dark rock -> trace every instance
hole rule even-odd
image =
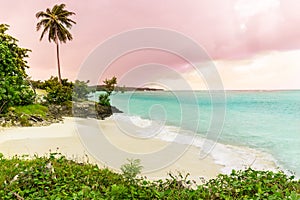
[[[105,118],[109,117],[114,113],[122,113],[122,111],[121,111],[115,107],[113,106],[104,106],[97,103],[95,107],[96,107],[97,114],[97,118],[104,120]]]
[[[72,106],[70,105],[60,105],[50,104],[49,106],[48,104],[48,109],[50,113],[53,117],[57,119],[61,119],[63,115],[64,116],[72,116]]]
[[[43,118],[39,116],[33,116],[31,115],[29,119],[30,120],[34,121],[35,122],[42,122],[43,120]]]
[[[84,102],[73,102],[73,116],[76,117],[84,117],[84,118],[88,117],[93,118],[102,119],[102,120],[110,116],[114,113],[121,113],[123,112],[113,106],[104,106],[94,102],[86,101]]]
[[[86,101],[84,102],[73,102],[73,106],[72,110],[74,118],[75,117],[82,117],[84,118],[89,117],[96,118],[97,115],[95,109],[95,103],[93,102]]]

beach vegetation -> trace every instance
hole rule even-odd
[[[136,180],[137,175],[140,174],[143,167],[141,164],[141,160],[139,159],[127,159],[128,163],[126,163],[121,166],[121,170],[123,175],[127,180],[132,181]]]
[[[72,40],[73,38],[72,34],[70,33],[69,29],[71,29],[73,24],[77,23],[68,17],[76,14],[65,9],[66,5],[65,4],[61,4],[59,5],[54,5],[52,9],[48,8],[44,11],[39,11],[41,12],[36,13],[36,17],[41,20],[37,23],[36,28],[38,32],[41,29],[43,29],[40,38],[40,40],[42,40],[45,34],[48,33],[48,38],[49,42],[53,41],[56,45],[57,64],[58,70],[58,80],[60,84],[62,84],[61,71],[59,52],[59,44],[63,42],[65,44],[68,40]]]
[[[85,81],[75,80],[74,84],[73,93],[73,100],[76,101],[84,101],[88,99],[88,95],[91,91],[88,86],[89,81]]]
[[[32,126],[36,123],[41,125],[42,122],[45,122],[42,124],[46,124],[45,121],[49,121],[52,117],[49,113],[48,107],[45,106],[40,104],[32,104],[28,105],[11,107],[8,110],[8,112],[2,115],[2,119],[1,126]]]
[[[83,101],[87,100],[88,96],[88,95],[91,91],[88,86],[89,81],[85,81],[75,80],[75,82],[72,82],[67,79],[62,79],[60,85],[59,79],[60,78],[51,76],[48,80],[43,81],[37,80],[39,81],[35,81],[31,80],[31,83],[35,89],[42,91],[43,95],[44,96],[46,101],[50,104],[55,104],[59,105],[67,103],[73,100],[74,101]]]
[[[23,114],[31,116],[33,115],[37,116],[46,117],[48,113],[48,108],[46,106],[39,104],[30,104],[32,105],[21,106],[17,106],[13,108],[11,108],[15,113],[19,115]]]
[[[0,199],[106,199],[293,199],[295,200],[300,198],[300,181],[295,179],[293,176],[288,176],[282,172],[261,171],[257,171],[250,168],[238,171],[233,170],[231,174],[227,175],[221,174],[215,178],[198,185],[191,187],[194,182],[188,179],[188,175],[170,175],[170,178],[149,181],[146,177],[136,177],[134,182],[130,181],[122,174],[114,172],[107,168],[100,168],[96,165],[87,163],[81,163],[70,160],[58,153],[50,153],[50,156],[40,157],[35,157],[29,160],[27,156],[19,157],[15,157],[7,159],[0,153]]]
[[[18,46],[18,40],[5,32],[9,29],[9,26],[5,24],[0,24],[0,114],[6,113],[9,107],[13,106],[26,105],[33,103],[35,96],[33,91],[27,79],[28,77],[25,71],[28,67],[26,59],[28,56],[29,49],[22,48]]]
[[[98,103],[103,106],[108,106],[112,105],[110,103],[110,97],[114,90],[115,90],[117,83],[117,79],[114,75],[111,79],[106,79],[102,82],[106,85],[104,85],[104,89],[105,93],[99,95],[99,99]]]
[[[44,84],[43,88],[44,87],[47,93],[47,94],[45,97],[45,99],[49,104],[64,105],[68,104],[68,102],[72,101],[73,89],[74,84],[73,83],[68,81],[68,79],[62,79],[61,82],[60,82],[58,77],[51,77],[51,78],[45,81]]]

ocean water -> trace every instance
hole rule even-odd
[[[112,104],[122,110],[124,114],[113,116],[119,120],[127,120],[138,126],[143,127],[151,126],[154,122],[158,124],[162,127],[159,134],[155,136],[161,139],[181,143],[188,143],[193,137],[193,145],[203,147],[205,138],[209,139],[213,147],[208,153],[212,155],[216,162],[224,166],[223,170],[226,174],[233,168],[244,168],[249,166],[261,169],[272,169],[274,162],[279,169],[296,173],[296,177],[300,177],[300,91],[225,91],[226,101],[213,99],[211,93],[203,91],[173,91],[175,92],[162,91],[150,92],[146,91],[144,92],[132,92],[118,93],[112,96]],[[215,116],[220,118],[218,122],[214,124]],[[221,133],[213,133],[217,130],[221,130]],[[220,127],[215,128],[211,128],[212,125]],[[93,99],[98,99],[96,94]]]

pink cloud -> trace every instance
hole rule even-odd
[[[116,0],[89,0],[83,1],[65,0],[68,9],[77,13],[74,18],[77,23],[72,30],[74,40],[62,46],[61,53],[63,69],[63,75],[71,78],[75,78],[80,66],[94,48],[109,37],[115,34],[135,28],[150,27],[159,27],[174,30],[184,34],[203,46],[213,59],[236,59],[249,57],[262,51],[299,49],[300,45],[300,18],[299,14],[300,4],[297,0],[281,0],[279,6],[277,1],[269,0],[269,5],[263,6],[256,11],[256,4],[246,6],[244,2],[257,2],[259,1],[223,0],[225,1],[213,0],[207,1],[201,0],[181,1],[167,0],[163,1],[135,0],[120,1]],[[22,46],[32,49],[29,61],[31,66],[30,73],[34,78],[48,78],[50,73],[56,73],[55,51],[54,46],[46,41],[39,42],[40,33],[35,32],[36,19],[34,14],[63,1],[11,0],[2,4],[0,10],[0,21],[11,25],[10,33],[19,39]],[[235,9],[238,2],[246,9],[250,8],[255,10],[250,12],[244,10],[242,14]],[[148,55],[144,55],[146,60]]]

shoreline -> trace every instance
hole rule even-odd
[[[203,138],[196,136],[192,142],[186,145],[177,141],[185,141],[187,134],[181,135],[179,132],[179,137],[174,140],[174,134],[170,139],[168,134],[161,133],[147,137],[143,137],[146,135],[139,135],[142,129],[130,129],[130,131],[125,131],[129,126],[127,121],[121,119],[114,115],[104,120],[98,120],[90,118],[81,118],[65,117],[62,122],[40,127],[22,127],[0,128],[0,153],[7,157],[27,155],[32,158],[35,155],[42,156],[46,156],[50,153],[60,153],[70,159],[80,162],[87,162],[98,165],[100,168],[107,167],[119,173],[121,165],[127,163],[127,159],[140,159],[143,167],[141,175],[151,179],[167,178],[169,171],[176,175],[179,171],[184,174],[190,173],[189,179],[199,181],[200,176],[206,180],[214,178],[219,174],[230,174],[232,169],[241,170],[250,167],[257,170],[288,171],[281,167],[272,156],[262,151],[246,147],[236,146],[228,144],[215,143],[212,151],[208,153],[206,157],[200,159],[201,148],[203,148]],[[115,150],[109,150],[105,147],[100,149],[107,144],[98,141],[106,140],[114,146]],[[122,151],[128,154],[126,156],[120,156],[114,152]],[[176,133],[176,127],[166,126],[167,128],[171,128],[172,134]],[[101,151],[91,148],[88,146],[94,146]],[[163,151],[171,146],[171,151]],[[84,133],[78,129],[84,127]],[[94,138],[101,135],[103,133],[102,138]],[[97,131],[92,135],[93,130]],[[146,157],[142,155],[151,155]]]
[[[242,170],[250,167],[257,170],[266,170],[277,171],[282,170],[286,172],[290,171],[278,164],[278,162],[271,154],[261,150],[245,146],[231,144],[221,143],[217,141],[208,140],[200,135],[194,133],[189,130],[185,130],[172,125],[166,125],[160,133],[155,136],[156,139],[161,140],[172,143],[183,144],[187,143],[191,146],[198,149],[198,154],[196,157],[200,158],[200,152],[210,156],[213,160],[215,164],[221,166],[221,173],[227,174],[231,173],[232,169],[237,170]],[[122,114],[115,114],[110,117],[117,121],[121,120],[127,122],[129,120],[133,121],[133,124],[143,127],[155,122],[151,120],[142,118],[138,116],[130,116]],[[207,151],[203,149],[208,148],[213,148]]]
[[[5,128],[0,129],[0,152],[6,157],[28,155],[32,157],[36,155],[41,156],[49,155],[50,151],[60,153],[70,159],[80,162],[87,162],[96,164],[100,167],[108,167],[120,172],[119,168],[111,167],[104,160],[99,161],[83,143],[83,141],[78,132],[78,120],[84,123],[88,123],[93,119],[64,118],[63,122],[44,127]],[[190,173],[189,178],[198,182],[200,177],[207,180],[215,177],[221,173],[222,165],[216,164],[212,157],[208,156],[203,159],[199,159],[199,148],[192,146],[184,147],[184,145],[169,142],[154,138],[142,139],[130,136],[122,133],[119,128],[111,118],[103,121],[96,120],[100,128],[103,129],[104,136],[108,138],[113,145],[125,152],[128,152],[138,156],[141,155],[150,155],[158,149],[165,149],[169,144],[174,148],[182,148],[186,150],[182,155],[175,157],[174,162],[168,166],[164,166],[153,168],[153,163],[145,162],[141,159],[141,164],[144,168],[141,175],[151,179],[166,178],[171,171],[174,175],[178,172],[185,174]],[[169,154],[161,154],[167,157],[155,157],[152,161],[160,162],[168,158],[168,156],[172,156],[169,151]],[[111,158],[114,156],[114,152],[108,152],[100,147],[98,148]],[[121,164],[124,164],[128,158],[124,157],[123,160],[119,160]],[[88,126],[84,126],[87,130],[87,134],[92,128]]]

